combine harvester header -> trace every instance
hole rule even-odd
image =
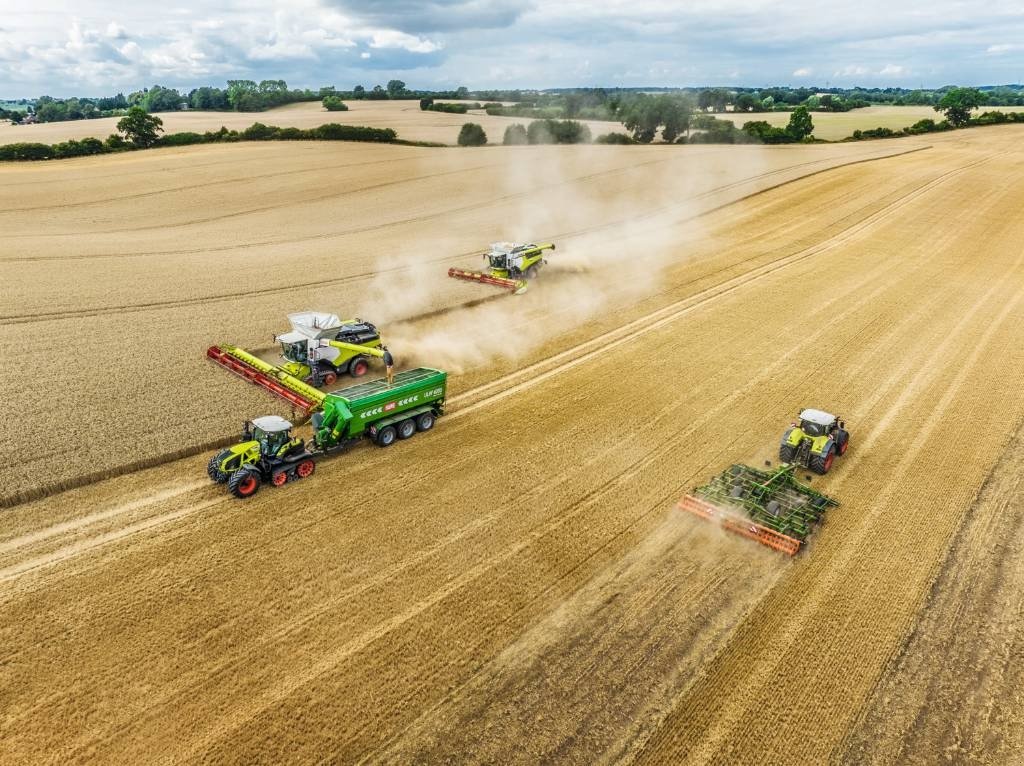
[[[703,519],[719,523],[724,528],[791,556],[796,554],[825,510],[840,505],[837,501],[817,492],[795,478],[796,465],[784,463],[774,470],[759,470],[743,465],[734,465],[680,500],[677,507]]]
[[[314,387],[238,347],[226,344],[208,347],[206,356],[242,378],[271,392],[307,415],[322,405],[325,394]]]

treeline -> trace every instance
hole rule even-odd
[[[228,143],[246,141],[285,141],[294,140],[349,141],[392,143],[398,140],[395,130],[343,125],[331,123],[308,129],[267,125],[258,122],[241,131],[230,130],[225,127],[204,133],[184,132],[162,135],[162,120],[137,108],[130,111],[118,124],[118,133],[111,134],[105,141],[95,138],[68,141],[52,145],[41,143],[20,143],[0,145],[0,160],[36,160],[59,159],[150,148],[212,143]]]
[[[882,127],[854,131],[851,137],[845,140],[852,141],[922,135],[927,133],[942,132],[955,129],[955,125],[951,124],[949,120],[936,121],[932,119],[923,119],[908,127],[900,129],[894,129]],[[1009,123],[1024,123],[1024,112],[985,111],[976,117],[970,117],[961,127],[973,127],[1004,124]]]

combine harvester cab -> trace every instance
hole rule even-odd
[[[678,508],[706,520],[718,523],[725,529],[792,556],[797,553],[826,509],[839,506],[837,502],[795,479],[796,464],[784,464],[772,470],[758,470],[745,465],[734,465],[680,500]]]
[[[275,342],[280,343],[284,363],[280,367],[283,371],[314,386],[332,385],[340,375],[347,374],[353,377],[361,377],[369,371],[369,357],[383,357],[383,347],[380,334],[376,326],[359,318],[344,320],[333,314],[309,311],[288,315],[292,330],[275,337]]]
[[[545,250],[554,250],[556,246],[552,243],[532,244],[519,244],[508,242],[491,244],[490,251],[482,255],[488,266],[487,272],[476,272],[451,267],[448,272],[449,277],[463,280],[492,285],[508,290],[517,295],[526,292],[530,280],[536,278],[542,266],[548,262],[542,257]]]

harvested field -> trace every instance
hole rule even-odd
[[[1007,126],[911,141],[798,147],[531,147],[475,151],[324,144],[207,146],[3,169],[0,179],[0,226],[8,234],[0,268],[7,292],[0,323],[1,377],[19,432],[4,432],[4,524],[0,526],[0,762],[172,761],[825,763],[926,761],[929,752],[1003,763],[1022,737],[1011,701],[1019,643],[1013,620],[1021,596],[1014,574],[1019,447],[1013,439],[1024,416],[1023,127]],[[314,478],[239,502],[205,479],[205,453],[169,461],[168,455],[234,434],[242,418],[280,410],[265,396],[202,360],[204,347],[220,339],[263,348],[289,311],[306,308],[358,313],[380,323],[403,364],[432,363],[452,371],[449,412],[434,431],[386,450],[362,447],[320,465]],[[853,433],[852,449],[817,487],[840,500],[799,558],[785,559],[672,511],[678,496],[731,462],[773,459],[779,432],[801,405],[840,411]],[[550,267],[526,296],[480,301],[481,290],[440,276],[489,241],[527,236],[557,241]],[[68,349],[76,366],[43,379],[29,346]],[[918,671],[940,647],[959,674],[936,679]],[[23,503],[33,493],[79,484],[95,473],[112,477]],[[1000,626],[980,648],[961,634]],[[914,725],[925,699],[934,725]],[[941,722],[968,721],[955,737]]]

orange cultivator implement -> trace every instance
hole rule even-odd
[[[239,348],[225,344],[221,346],[211,346],[207,351],[207,356],[220,365],[252,383],[260,386],[286,401],[295,408],[307,414],[320,407],[325,394],[286,372]]]
[[[677,507],[707,521],[718,523],[722,528],[792,556],[797,553],[826,508],[838,506],[838,502],[815,491],[795,478],[796,465],[784,463],[772,471],[762,471],[743,465],[735,465],[680,500]]]
[[[520,280],[493,276],[485,273],[468,271],[452,267],[448,271],[448,276],[452,278],[497,286],[509,290],[514,294],[520,294],[526,291],[528,285],[525,280]]]

